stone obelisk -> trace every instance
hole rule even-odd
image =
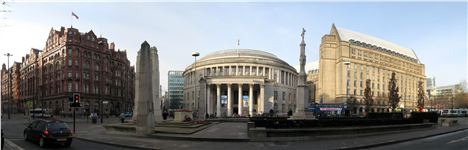
[[[162,116],[161,103],[159,89],[160,87],[159,68],[158,51],[156,47],[152,47],[150,48],[151,54],[151,62],[153,67],[152,70],[152,82],[151,80],[152,85],[153,103],[155,122],[159,122],[163,121]]]
[[[141,44],[141,48],[138,52],[137,60],[136,65],[136,78],[135,82],[136,90],[134,115],[134,119],[136,122],[136,133],[141,135],[150,134],[154,132],[154,127],[155,123],[154,119],[153,92],[153,82],[152,71],[153,67],[159,67],[157,66],[153,66],[151,54],[150,45],[145,41]]]
[[[305,47],[306,45],[304,41],[305,31],[304,27],[301,35],[302,39],[302,40],[300,44],[300,70],[298,78],[298,82],[296,92],[296,109],[294,114],[291,119],[308,119],[306,116],[306,105],[308,97],[308,87],[306,83],[307,77],[305,70],[306,59],[305,52]]]

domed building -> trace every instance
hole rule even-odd
[[[278,113],[285,113],[290,110],[295,110],[295,97],[298,74],[296,70],[290,65],[276,56],[270,53],[258,50],[246,49],[230,49],[218,51],[208,54],[186,68],[183,74],[184,80],[184,108],[192,110],[197,115],[201,117],[207,113],[219,117],[244,116],[268,113],[271,109]]]

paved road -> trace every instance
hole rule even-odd
[[[58,145],[52,145],[47,148],[50,149],[56,149],[63,150],[61,149],[72,150],[93,150],[97,149],[104,150],[130,150],[130,149],[118,147],[107,145],[100,144],[92,142],[85,141],[77,139],[74,139],[71,146],[69,147],[65,147]],[[37,143],[29,141],[26,141],[22,139],[11,139],[9,140],[26,150],[43,150],[43,148],[40,148]]]
[[[413,141],[406,142],[397,144],[374,148],[372,149],[379,150],[396,150],[394,149],[403,150],[412,150],[416,149],[433,150],[467,150],[468,148],[468,129],[456,132],[437,136],[427,138]]]
[[[6,117],[2,118],[1,124],[3,129],[5,133],[5,137],[22,148],[26,150],[30,150],[41,149],[38,145],[39,144],[28,141],[23,140],[23,132],[24,128],[28,125],[28,120],[22,115],[12,115],[10,120],[6,119]],[[81,149],[92,150],[96,149],[105,150],[127,150],[127,148],[118,147],[109,145],[96,143],[77,139],[75,138],[70,147],[66,148],[59,145],[54,145],[49,148],[54,149],[67,149],[74,150]],[[82,119],[83,120],[78,120],[82,123],[77,124],[77,130],[86,128],[87,126],[91,126],[91,124],[85,124],[86,120]],[[69,122],[69,127],[73,127],[72,126]],[[69,118],[65,120],[70,120]],[[116,120],[118,119],[113,119]]]

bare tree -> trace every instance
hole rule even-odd
[[[389,103],[391,107],[392,111],[393,112],[398,105],[398,102],[399,104],[401,98],[398,93],[399,91],[399,87],[397,87],[397,81],[395,77],[395,72],[392,72],[392,74],[391,78],[389,82]]]
[[[369,111],[373,104],[373,95],[372,91],[370,87],[371,82],[370,79],[367,79],[366,82],[366,87],[364,93],[364,99],[366,107],[365,112],[367,113],[371,112]]]

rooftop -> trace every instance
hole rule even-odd
[[[224,57],[232,57],[249,56],[254,56],[267,57],[274,58],[278,59],[278,57],[273,54],[266,52],[258,50],[248,49],[225,49],[227,50],[222,50],[210,53],[203,57],[201,60],[205,60],[210,59]]]
[[[396,44],[376,37],[361,33],[346,29],[340,28],[336,28],[341,39],[341,40],[346,41],[353,40],[362,42],[380,47],[390,50],[395,52],[412,58],[417,60],[418,59],[414,51],[408,48],[403,47]]]

